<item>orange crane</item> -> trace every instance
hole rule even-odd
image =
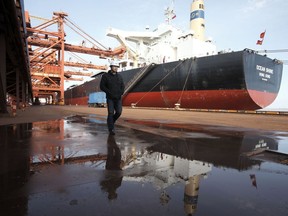
[[[27,41],[29,46],[30,68],[33,96],[37,104],[39,98],[52,98],[52,103],[64,104],[64,80],[82,80],[72,77],[72,75],[85,76],[91,75],[91,73],[66,71],[64,69],[65,66],[82,68],[87,68],[101,70],[106,70],[108,66],[105,66],[74,62],[70,62],[64,61],[64,53],[67,51],[98,56],[101,58],[121,58],[126,51],[126,49],[121,46],[113,50],[105,47],[80,29],[80,28],[67,18],[67,14],[63,12],[53,12],[54,15],[51,20],[39,18],[46,22],[34,27],[31,27],[30,17],[27,11],[25,13],[28,36]],[[85,38],[85,39],[94,45],[91,47],[81,46],[65,43],[65,39],[64,24],[68,25],[71,28]],[[57,25],[57,31],[47,31],[46,28],[55,24]],[[38,47],[33,50],[34,47]]]

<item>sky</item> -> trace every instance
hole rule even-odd
[[[283,50],[288,49],[287,37],[288,33],[287,23],[288,17],[288,0],[216,0],[204,0],[205,16],[206,36],[211,37],[216,46],[218,51],[225,50],[229,50],[238,51],[247,48],[255,50]],[[159,24],[165,22],[164,9],[171,4],[171,0],[107,0],[103,1],[91,0],[24,0],[24,6],[30,15],[47,19],[51,19],[54,12],[64,12],[68,14],[67,18],[78,26],[89,35],[105,46],[115,48],[120,44],[114,39],[106,36],[106,32],[109,27],[131,31],[144,31],[147,24],[151,30],[156,28]],[[267,54],[269,58],[275,59],[284,60],[284,65],[281,88],[277,98],[268,108],[278,110],[288,110],[288,97],[284,95],[288,94],[288,52],[277,52]],[[189,30],[190,10],[190,6],[193,0],[174,0],[174,9],[176,16],[172,23],[176,27],[184,31]],[[66,37],[66,43],[77,45],[81,44],[83,37],[73,31],[69,27],[65,27]],[[80,57],[99,65],[99,58],[96,56],[81,55]],[[260,38],[260,33],[266,31],[265,37],[262,45],[256,45],[256,41]],[[32,26],[36,26],[40,19],[31,18]],[[101,65],[108,65],[107,60],[101,60],[104,61]]]

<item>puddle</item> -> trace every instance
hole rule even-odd
[[[95,116],[72,116],[66,119],[15,125],[0,126],[1,147],[0,192],[0,212],[12,215],[70,215],[106,215],[218,215],[287,215],[288,206],[287,195],[288,165],[284,163],[288,158],[288,137],[286,133],[251,130],[247,131],[231,128],[173,124],[128,121],[126,126],[117,125],[116,136],[108,136],[106,121]],[[281,159],[272,152],[283,153]],[[274,155],[267,155],[267,150]]]

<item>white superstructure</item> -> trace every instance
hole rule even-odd
[[[185,32],[174,27],[171,23],[171,21],[175,15],[173,11],[173,4],[165,10],[166,22],[159,25],[157,29],[150,31],[148,27],[145,31],[141,32],[125,31],[113,28],[110,28],[106,31],[108,36],[116,38],[122,45],[126,47],[127,51],[124,57],[120,62],[123,69],[129,69],[153,63],[162,63],[174,61],[181,59],[211,55],[216,54],[216,46],[212,43],[211,39],[206,39],[205,35],[204,4],[204,0],[193,0],[191,5],[190,22],[190,30]]]

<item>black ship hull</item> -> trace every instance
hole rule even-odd
[[[282,76],[283,64],[277,60],[273,60],[265,56],[259,55],[249,50],[227,53],[204,57],[194,58],[157,65],[151,65],[146,68],[139,68],[120,72],[122,76],[127,89],[123,99],[123,105],[125,106],[174,108],[175,107],[195,109],[255,110],[266,107],[274,101],[278,94],[280,87]],[[88,97],[90,93],[100,91],[99,86],[101,75],[100,73],[95,79],[82,85],[76,87],[65,91],[65,104],[70,104],[87,105]]]

